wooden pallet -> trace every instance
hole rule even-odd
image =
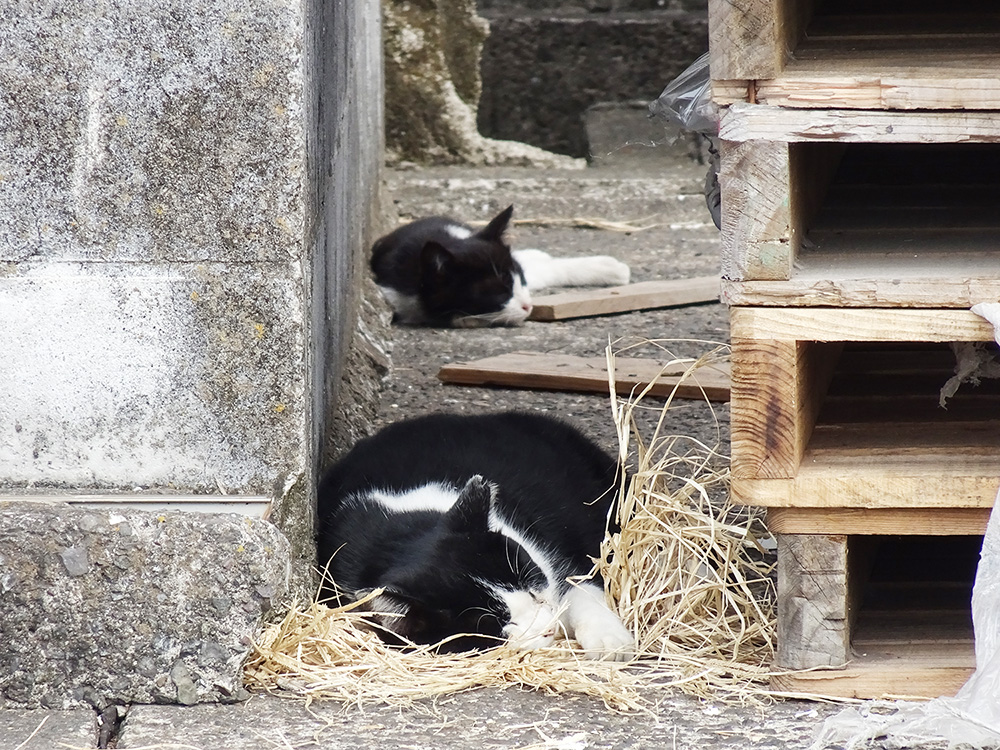
[[[720,283],[718,275],[685,279],[657,280],[601,289],[575,290],[535,297],[529,319],[537,321],[552,321],[620,313],[632,311],[714,302],[718,302]]]
[[[956,7],[926,0],[913,2],[898,0],[830,0],[821,4],[811,0],[749,0],[739,3],[712,0],[709,4],[710,49],[714,99],[723,105],[741,100],[792,108],[925,109],[1000,109],[1000,13],[990,0],[970,0]]]
[[[776,665],[779,670],[820,670],[779,674],[772,680],[775,689],[849,698],[925,698],[953,694],[973,672],[975,660],[971,610],[972,576],[980,537],[938,538],[943,544],[914,537],[907,546],[875,536],[815,535],[778,535],[778,624]]]
[[[438,376],[443,382],[462,385],[491,386],[609,394],[610,390],[606,358],[531,352],[514,352],[469,362],[446,365],[440,369]],[[650,396],[704,399],[715,401],[728,401],[730,389],[728,362],[704,367],[685,377],[689,365],[680,364],[666,365],[652,360],[616,357],[614,378],[617,394],[626,396],[653,384],[649,391]]]
[[[1000,185],[1000,143],[923,144],[751,140],[723,141],[721,171],[723,195],[723,302],[735,305],[967,308],[977,302],[1000,299]],[[1000,142],[999,124],[994,137]]]
[[[970,311],[897,309],[734,308],[731,312],[732,362],[732,493],[737,502],[774,508],[991,508],[1000,484],[1000,384],[989,380],[978,388],[963,387],[944,410],[938,405],[939,389],[951,374],[950,341],[993,341],[993,328]]]

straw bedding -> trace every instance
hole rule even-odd
[[[316,602],[291,607],[282,621],[267,627],[246,667],[247,686],[313,698],[334,699],[350,705],[377,703],[404,705],[478,687],[525,687],[555,693],[579,693],[597,698],[616,711],[650,711],[674,689],[723,701],[742,702],[766,700],[768,669],[774,646],[773,588],[770,561],[757,542],[765,533],[757,517],[728,506],[728,460],[714,447],[683,436],[669,434],[671,400],[650,404],[641,391],[628,398],[611,397],[621,461],[629,467],[620,485],[618,520],[622,531],[606,538],[597,564],[625,625],[637,636],[637,658],[629,663],[586,660],[568,641],[535,652],[517,653],[503,646],[473,654],[438,654],[426,647],[403,651],[385,646],[370,626],[358,603],[332,608]],[[723,356],[723,346],[689,364],[688,377]],[[615,354],[608,348],[609,378],[613,384]],[[644,346],[665,347],[663,343],[645,341]]]

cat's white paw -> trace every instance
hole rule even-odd
[[[607,606],[603,589],[595,584],[587,582],[573,587],[566,595],[568,606],[566,620],[572,637],[578,642],[588,658],[621,661],[629,661],[634,657],[635,643],[632,634],[622,623],[618,615]]]
[[[547,647],[553,644],[559,627],[559,619],[554,605],[542,594],[524,591],[505,591],[500,594],[507,605],[510,613],[510,621],[503,629],[503,634],[507,639],[510,646],[516,650],[524,651]]]
[[[633,637],[616,616],[609,612],[610,617],[597,619],[578,624],[575,633],[575,637],[588,658],[616,661],[630,661],[635,655],[635,642]]]

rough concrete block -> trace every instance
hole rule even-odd
[[[242,686],[242,665],[265,614],[288,593],[290,580],[289,544],[271,523],[236,515],[96,510],[45,503],[4,503],[0,505],[0,679],[0,708],[10,705],[57,708],[91,705],[102,710],[108,703],[154,702],[191,704],[208,701],[232,701],[247,697]]]
[[[298,264],[287,261],[281,265],[171,264],[140,269],[128,264],[19,264],[17,272],[0,278],[0,383],[0,486],[38,491],[49,488],[119,490],[151,489],[211,493],[272,494],[275,485],[307,470],[304,291]]]
[[[106,0],[100,3],[0,0],[0,243],[0,495],[173,493],[261,495],[272,498],[271,519],[293,543],[297,589],[311,590],[315,479],[322,449],[340,408],[340,382],[356,328],[359,277],[375,214],[383,149],[379,0]],[[238,665],[271,594],[288,586],[288,542],[272,525],[237,517],[155,515],[88,509],[34,510],[0,506],[0,702],[40,705],[144,701],[230,700],[239,694]]]

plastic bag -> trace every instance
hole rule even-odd
[[[668,84],[659,97],[648,105],[651,116],[662,117],[685,130],[714,136],[718,134],[718,125],[719,115],[718,108],[712,100],[709,61],[709,53],[705,53]]]
[[[822,750],[832,745],[850,749],[867,746],[877,737],[880,744],[914,748],[923,742],[944,741],[950,746],[996,747],[1000,742],[1000,494],[998,494],[984,538],[972,596],[976,670],[954,697],[942,697],[923,704],[900,702],[872,702],[862,709],[846,709],[825,721],[809,750]],[[996,341],[1000,345],[1000,303],[981,303],[972,307],[972,311],[989,321],[994,327]]]

